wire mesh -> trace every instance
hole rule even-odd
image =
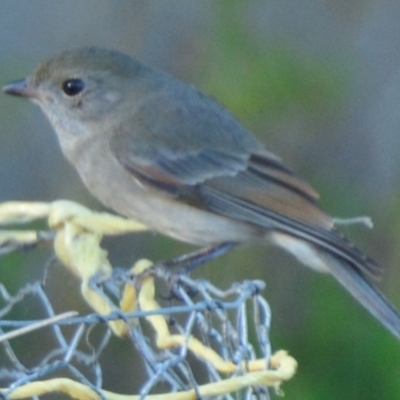
[[[54,393],[49,398],[60,398],[59,391],[76,398],[120,399],[104,389],[110,369],[123,371],[119,363],[120,355],[110,356],[116,340],[124,342],[124,357],[135,360],[134,367],[129,372],[138,389],[138,397],[126,397],[130,399],[152,398],[158,393],[163,398],[170,393],[188,396],[170,398],[269,399],[267,386],[249,382],[225,391],[204,391],[216,383],[238,379],[254,369],[252,363],[262,363],[261,369],[271,369],[271,345],[269,339],[271,313],[268,304],[261,294],[266,285],[261,281],[243,281],[223,290],[205,280],[192,278],[185,267],[185,256],[181,268],[169,268],[166,263],[150,264],[143,270],[115,268],[108,274],[95,272],[85,283],[89,292],[113,305],[112,312],[89,312],[85,314],[67,311],[55,313],[46,279],[48,267],[55,261],[53,257],[42,270],[42,278],[32,283],[21,283],[15,293],[10,293],[4,283],[0,283],[0,376],[1,396],[6,399],[35,398],[44,393]],[[15,310],[29,310],[34,302],[42,311],[40,319],[22,318]],[[8,241],[3,247],[8,252],[26,250],[26,246]],[[50,231],[36,236],[36,244],[52,241],[54,235]],[[87,398],[81,389],[76,390],[69,386],[72,381],[91,391]],[[123,322],[123,332],[116,339],[116,321]],[[56,387],[50,386],[57,378],[68,379],[68,384],[58,379]],[[37,389],[33,384],[44,382],[45,389]],[[29,357],[30,349],[35,353],[34,357]],[[18,388],[26,388],[26,392],[18,392]]]

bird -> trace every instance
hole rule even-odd
[[[378,264],[353,245],[336,227],[334,221],[318,204],[319,195],[306,181],[299,177],[247,130],[238,121],[224,106],[195,87],[116,50],[90,46],[64,51],[42,62],[27,78],[13,82],[3,87],[5,93],[30,99],[39,105],[55,130],[64,156],[78,172],[84,184],[96,199],[119,214],[137,220],[153,230],[176,239],[199,246],[216,246],[226,243],[242,243],[275,244],[294,256],[303,264],[319,272],[329,273],[385,327],[400,340],[400,315],[396,308],[380,291],[373,281],[382,273]]]

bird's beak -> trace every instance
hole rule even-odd
[[[13,82],[12,82],[6,85],[2,88],[3,92],[4,92],[11,95],[29,98],[33,98],[37,97],[37,94],[35,90],[29,84],[29,83],[28,79],[23,79]]]

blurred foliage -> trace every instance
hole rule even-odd
[[[340,105],[346,82],[345,71],[342,71],[323,59],[318,59],[296,55],[296,51],[289,44],[282,41],[272,43],[263,43],[263,47],[255,40],[247,26],[243,26],[242,2],[219,2],[219,12],[222,17],[211,37],[208,47],[206,69],[200,72],[203,77],[203,88],[225,104],[231,112],[245,121],[253,122],[260,118],[272,120],[283,118],[295,107],[311,114],[313,118],[319,118],[327,112]]]

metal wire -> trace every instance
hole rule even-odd
[[[117,340],[107,326],[108,321],[120,319],[129,322],[129,333],[126,338],[118,340],[131,343],[124,348],[132,352],[132,358],[140,370],[141,381],[136,383],[141,397],[145,399],[148,394],[161,391],[166,393],[194,389],[205,383],[217,382],[226,377],[211,364],[189,353],[188,342],[194,336],[225,359],[243,367],[232,375],[240,375],[250,360],[265,358],[267,363],[271,355],[269,333],[271,314],[268,304],[261,294],[266,285],[261,281],[247,281],[236,283],[226,289],[217,287],[205,280],[192,278],[189,274],[174,270],[161,263],[152,268],[151,273],[156,278],[156,288],[162,287],[168,296],[155,295],[162,309],[127,313],[118,310],[106,316],[94,313],[67,318],[42,328],[41,335],[52,340],[39,341],[37,333],[27,332],[17,343],[12,339],[2,341],[0,356],[0,386],[9,388],[1,395],[7,400],[15,388],[30,382],[51,378],[68,376],[90,387],[103,399],[102,389],[111,363],[115,369],[119,368],[118,356],[113,359],[107,353]],[[0,335],[8,330],[31,326],[41,320],[32,318],[23,319],[14,317],[15,311],[34,302],[39,304],[45,317],[51,318],[56,316],[49,293],[50,289],[41,281],[20,283],[20,288],[14,293],[9,292],[4,282],[0,282]],[[98,279],[94,277],[91,283],[99,293],[111,293],[117,303],[126,282],[135,285],[144,277],[132,276],[131,272],[116,268],[111,277]],[[160,350],[155,343],[154,333],[146,318],[152,315],[163,315],[167,320],[170,331],[186,338],[182,346]],[[249,388],[241,392],[218,397],[220,399],[269,399],[267,388]],[[35,348],[35,361],[27,361],[19,347],[22,341],[31,348]],[[132,371],[132,382],[140,374]],[[181,261],[185,267],[185,257]],[[22,251],[16,247],[14,251]],[[2,266],[0,261],[0,275]]]

